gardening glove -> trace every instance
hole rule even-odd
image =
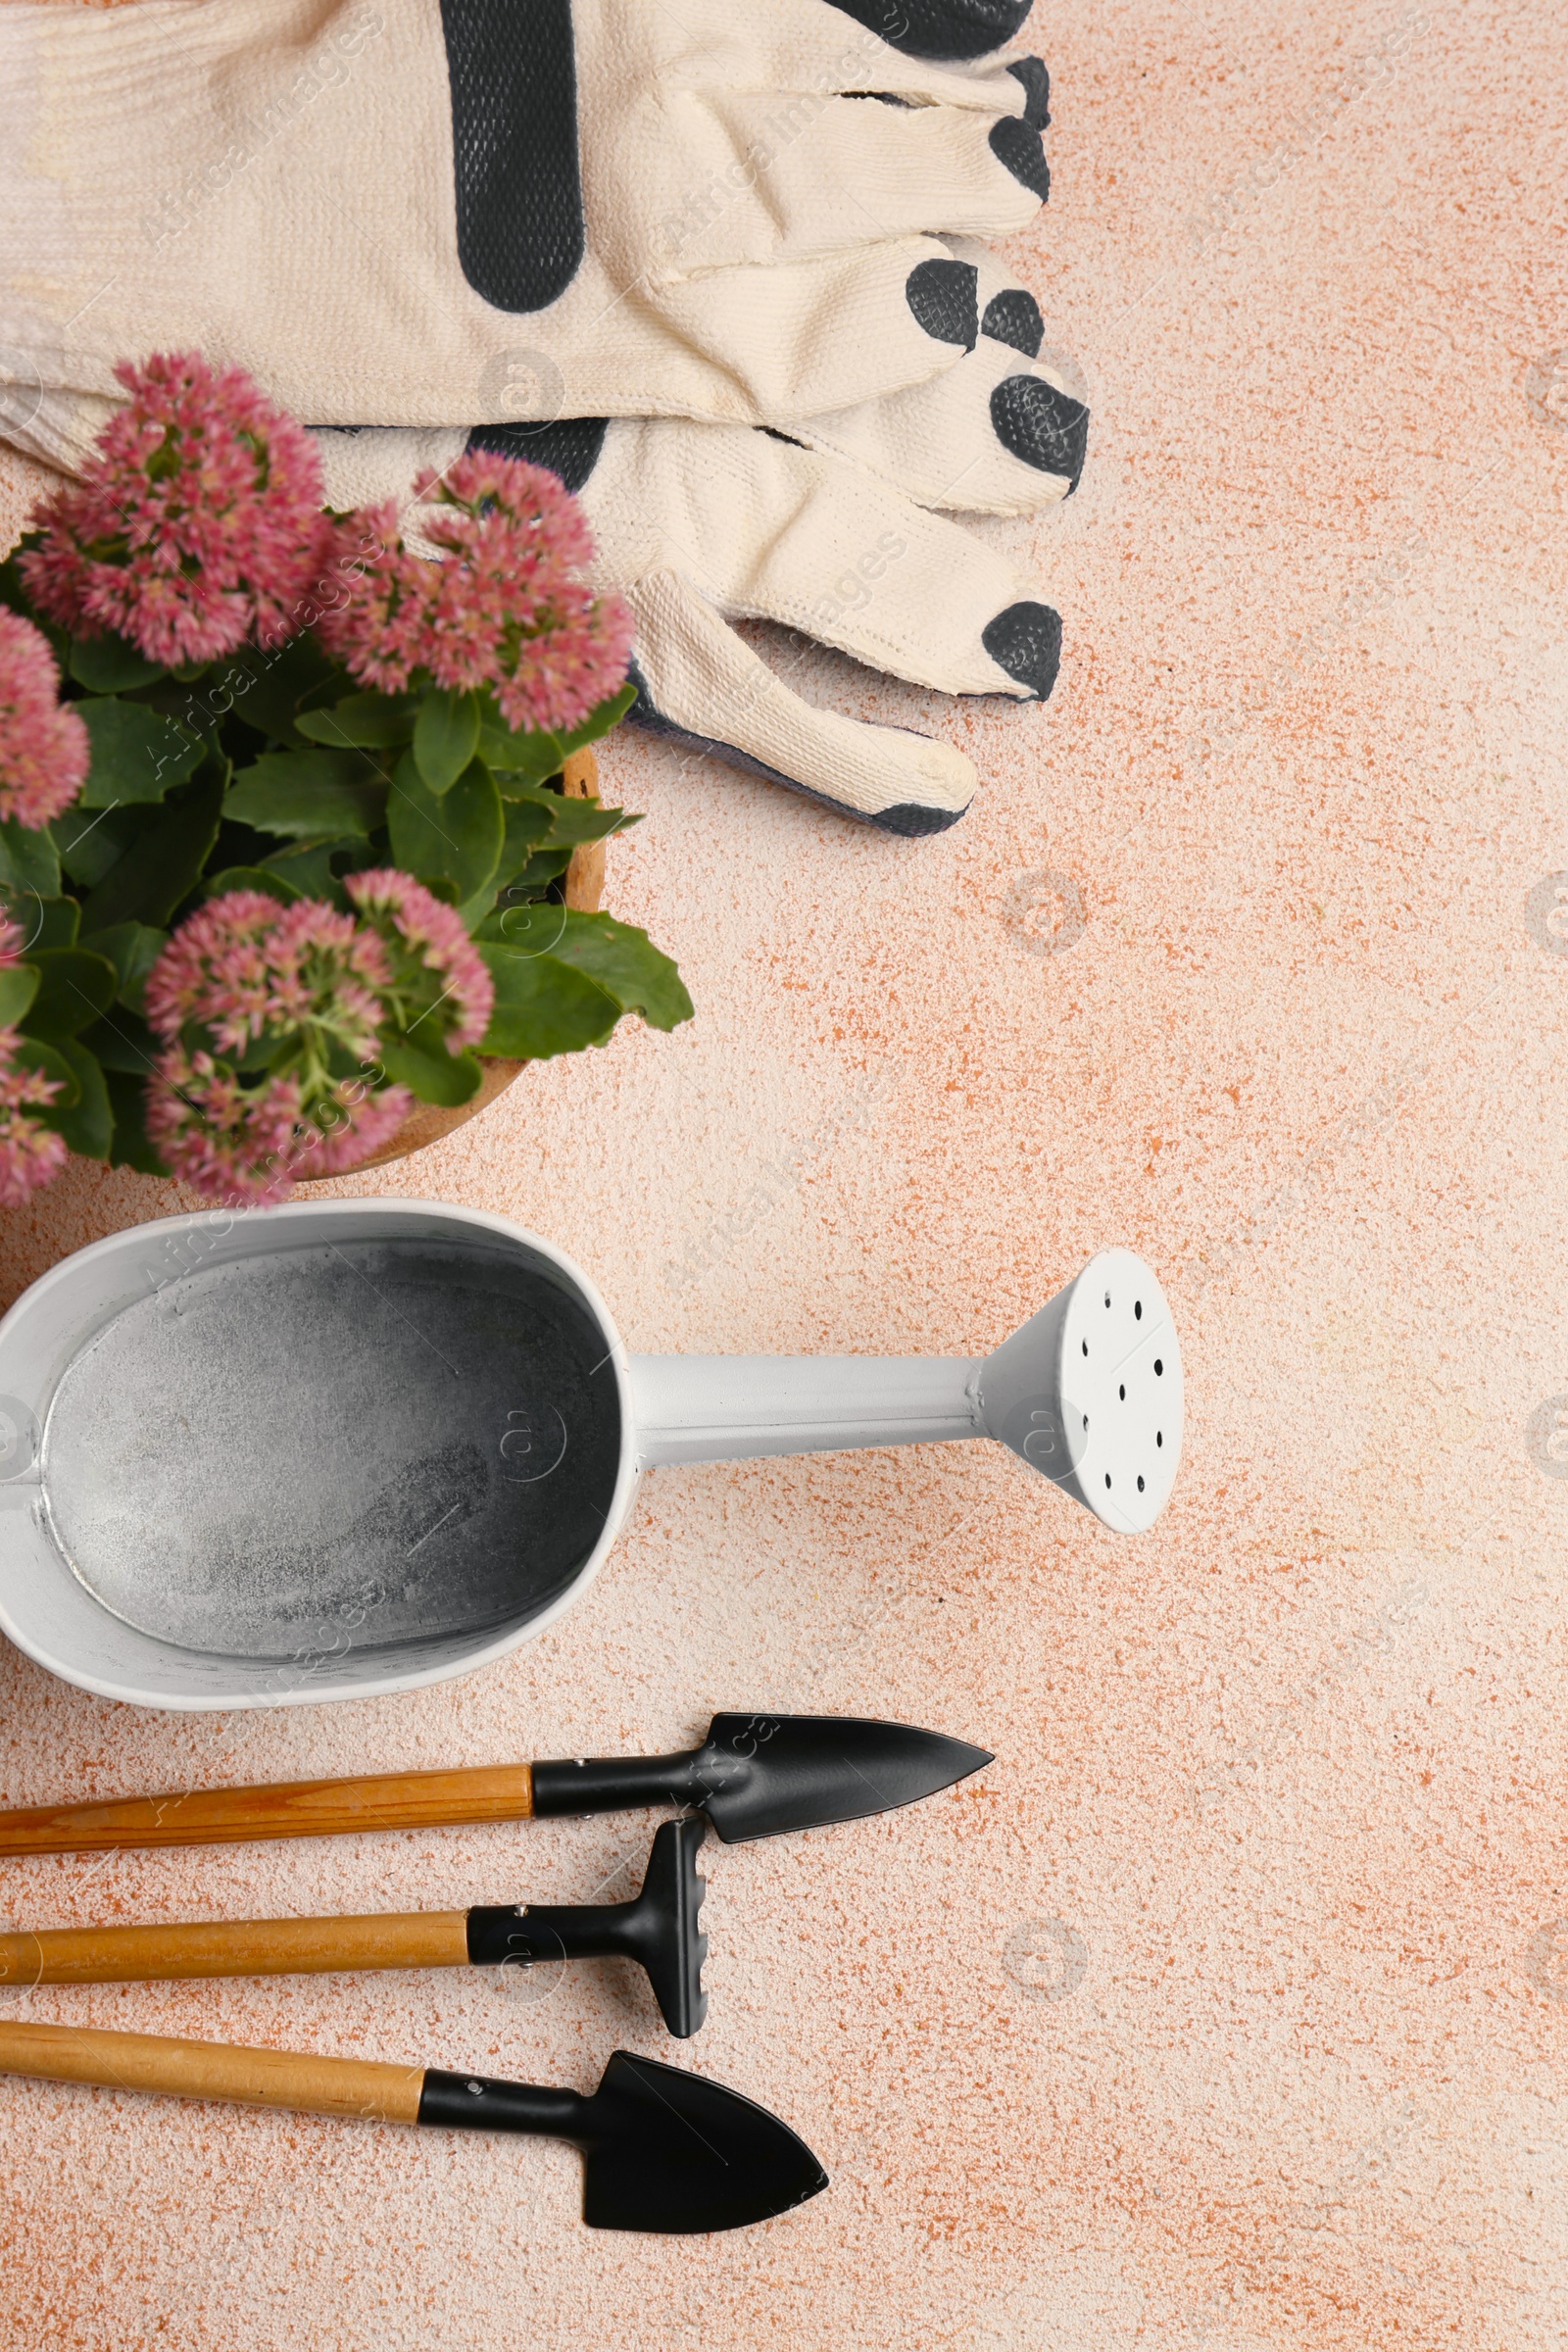
[[[729,627],[727,616],[766,617],[903,678],[953,693],[1045,700],[1055,678],[1061,633],[1057,615],[1007,560],[926,507],[942,504],[1015,514],[1068,493],[1081,466],[1087,410],[1020,356],[1020,344],[1039,340],[1039,314],[1026,292],[1000,286],[985,311],[1013,340],[983,334],[974,353],[937,383],[825,420],[818,447],[763,430],[672,420],[588,420],[439,431],[318,431],[327,498],[337,508],[406,499],[420,467],[441,471],[468,447],[494,449],[551,466],[581,498],[597,539],[599,580],[625,595],[637,623],[634,721],[904,835],[940,831],[962,813],[976,787],[972,764],[953,747],[902,729],[862,723],[807,704]],[[1031,438],[1010,423],[1030,411],[1021,388],[1001,404],[1010,427],[1005,441],[996,425],[998,384],[1040,388]],[[416,508],[404,517],[407,543],[421,547]],[[815,419],[800,427],[802,438],[818,439]]]
[[[43,392],[115,396],[114,363],[154,350],[199,347],[213,363],[243,365],[272,399],[310,423],[427,424],[575,416],[671,415],[785,425],[937,376],[975,343],[973,277],[936,234],[988,237],[1026,227],[1047,191],[1045,67],[995,53],[1027,15],[1026,0],[686,0],[674,11],[631,0],[141,0],[109,10],[10,0],[0,11],[0,374],[6,437],[56,465],[78,461],[90,435]]]

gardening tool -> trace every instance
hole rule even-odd
[[[696,1925],[706,1884],[695,1868],[706,1826],[700,1819],[665,1823],[656,1835],[642,1889],[634,1900],[618,1904],[476,1906],[464,1911],[0,1933],[0,1985],[27,1988],[39,1984],[74,1984],[461,1966],[520,1966],[573,1958],[625,1957],[645,1968],[670,2034],[688,2038],[703,2025],[709,2002],[700,1978],[709,1943]]]
[[[590,2227],[666,2233],[695,2233],[747,2226],[790,2210],[827,2186],[827,2177],[809,2149],[775,2116],[722,2084],[625,2051],[614,2052],[593,2095],[444,2071],[138,2034],[24,2023],[0,2023],[0,2071],[40,2079],[293,2109],[381,2122],[524,2133],[574,2140],[585,2152],[583,2218]]]
[[[176,1217],[121,1232],[71,1256],[32,1285],[0,1324],[0,1386],[14,1461],[0,1506],[0,1628],[51,1671],[100,1694],[148,1706],[210,1709],[365,1696],[432,1683],[498,1658],[551,1623],[583,1590],[610,1548],[645,1466],[993,1436],[1120,1533],[1147,1530],[1169,1494],[1181,1446],[1181,1355],[1159,1283],[1130,1251],[1107,1250],[988,1358],[629,1356],[591,1281],[561,1252],[509,1220],[467,1208],[400,1200],[345,1200]]]
[[[233,1842],[602,1813],[665,1803],[700,1810],[726,1843],[860,1818],[919,1801],[990,1763],[989,1752],[918,1728],[848,1718],[719,1714],[700,1747],[663,1756],[567,1761],[242,1787],[0,1813],[0,1856]]]

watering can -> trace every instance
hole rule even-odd
[[[145,1707],[206,1710],[367,1697],[437,1682],[491,1662],[542,1631],[579,1596],[611,1548],[644,1470],[662,1465],[984,1438],[998,1441],[1118,1534],[1147,1531],[1170,1494],[1182,1444],[1182,1362],[1169,1309],[1152,1270],[1129,1250],[1107,1250],[988,1357],[631,1355],[591,1279],[551,1244],[505,1218],[465,1207],[398,1200],[347,1200],[165,1218],[101,1240],[52,1268],[0,1320],[0,1630],[35,1660],[79,1688]]]

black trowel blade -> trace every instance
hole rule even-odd
[[[619,2050],[610,2061],[597,2092],[585,2103],[584,2128],[571,2131],[586,2146],[583,2218],[591,2227],[662,2233],[709,2232],[751,2225],[789,2211],[827,2186],[827,2177],[812,2151],[778,2118],[723,2084]]]
[[[861,1818],[914,1803],[936,1793],[993,1761],[989,1751],[917,1727],[856,1718],[724,1714],[714,1716],[694,1772],[706,1792],[696,1797],[722,1840],[733,1842]]]

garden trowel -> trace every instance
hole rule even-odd
[[[865,1719],[735,1713],[715,1715],[700,1747],[663,1756],[559,1761],[219,1788],[0,1813],[0,1855],[233,1842],[592,1814],[662,1805],[704,1814],[724,1842],[734,1842],[865,1817],[928,1798],[993,1761],[984,1749],[918,1728]]]
[[[365,2120],[561,2137],[575,2141],[585,2154],[583,2219],[595,2228],[688,2234],[744,2227],[784,2213],[826,2187],[828,2178],[808,2147],[775,2116],[722,2084],[625,2051],[614,2052],[594,2094],[405,2066],[41,2024],[0,2024],[0,2071],[40,2079],[316,2112]]]

